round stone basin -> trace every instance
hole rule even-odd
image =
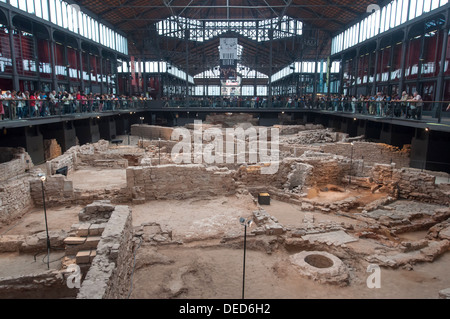
[[[305,262],[314,267],[319,268],[328,268],[333,266],[333,261],[329,258],[324,255],[320,254],[312,254],[308,255],[304,258]]]
[[[290,261],[299,272],[302,275],[322,283],[334,284],[343,286],[348,284],[349,275],[347,266],[336,256],[324,251],[304,251],[290,256]]]

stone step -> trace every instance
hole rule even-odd
[[[78,245],[82,244],[86,241],[86,237],[68,237],[64,239],[64,244],[69,245]]]
[[[96,255],[96,250],[92,249],[93,250],[85,250],[79,251],[76,255],[76,263],[79,264],[85,264],[92,263],[92,262]]]
[[[101,224],[96,224],[84,223],[79,225],[77,230],[76,231],[76,235],[80,237],[94,236],[98,236],[102,234],[106,226],[107,225],[103,223]]]
[[[66,243],[65,252],[66,250],[66,255],[75,255],[80,251],[94,249],[96,249],[99,242],[101,238],[100,236],[90,236],[88,237],[67,237],[69,238],[73,238],[68,241],[69,242],[64,242]]]

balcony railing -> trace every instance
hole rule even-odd
[[[230,109],[255,110],[259,109],[264,110],[284,111],[295,110],[308,110],[321,111],[329,113],[356,114],[372,117],[422,120],[424,115],[429,121],[430,117],[436,119],[440,122],[441,118],[450,118],[450,101],[379,101],[368,99],[355,101],[329,100],[319,100],[314,102],[310,100],[274,100],[270,102],[265,98],[243,100],[222,98],[191,98],[187,99],[151,100],[135,98],[72,100],[64,99],[45,100],[39,99],[0,99],[0,120],[17,120],[70,115],[88,113],[100,113],[120,111],[141,111],[164,108],[168,110],[196,108],[202,108],[214,110],[219,109],[223,110]]]

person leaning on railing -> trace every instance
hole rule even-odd
[[[410,102],[411,102],[410,108],[411,110],[411,116],[413,119],[417,119],[420,120],[421,118],[421,112],[423,104],[422,99],[422,98],[418,93],[416,90],[413,94],[413,98],[408,100]]]

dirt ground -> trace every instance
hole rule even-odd
[[[223,236],[234,236],[242,231],[239,221],[240,216],[246,218],[251,216],[252,212],[257,209],[252,197],[247,195],[237,195],[239,196],[220,197],[209,199],[189,199],[181,201],[171,200],[152,201],[141,205],[132,206],[133,222],[133,226],[138,226],[144,223],[155,222],[168,227],[172,230],[173,240],[192,241],[209,239],[210,238],[219,238]]]
[[[43,208],[33,208],[21,218],[10,225],[2,226],[0,228],[0,235],[32,235],[40,232],[45,231],[45,218]],[[51,208],[47,208],[47,218],[49,231],[55,230],[56,231],[62,230],[69,231],[72,225],[73,224],[78,223],[78,213],[84,207],[75,205],[73,206]]]
[[[256,207],[250,196],[237,196],[216,198],[208,200],[159,201],[133,207],[133,224],[137,226],[147,222],[156,222],[172,229],[174,240],[184,241],[183,245],[156,246],[144,245],[138,250],[131,298],[189,298],[236,299],[241,298],[242,289],[243,247],[233,247],[220,244],[220,239],[224,236],[243,236],[243,230],[238,221],[239,216],[248,217]],[[371,273],[366,273],[367,261],[346,261],[350,269],[350,286],[343,287],[321,284],[301,276],[290,263],[288,257],[293,253],[281,247],[271,254],[248,247],[246,261],[245,297],[258,299],[339,298],[438,298],[438,291],[450,287],[450,278],[448,271],[450,264],[450,253],[446,253],[432,263],[414,264],[413,270],[381,268],[381,289],[371,289],[367,287],[366,280]],[[282,225],[296,225],[302,222],[303,214],[295,205],[273,200],[270,206],[263,206],[267,212],[277,218]],[[349,243],[348,247],[357,251],[374,251],[381,246],[374,241],[360,239],[356,242]],[[331,220],[338,222],[355,223],[353,219],[314,212],[316,222]],[[426,235],[422,232],[402,234],[404,238],[422,238]]]
[[[17,252],[11,253],[0,253],[0,278],[15,276],[26,275],[43,272],[47,270],[47,252],[44,250],[36,255],[36,260],[34,254],[22,254]],[[64,255],[64,251],[59,251],[51,250],[50,255],[50,269],[61,269],[61,260]]]
[[[330,298],[437,298],[439,290],[450,287],[450,276],[448,276],[448,268],[450,264],[450,252],[444,255],[433,263],[419,264],[414,266],[414,270],[410,271],[401,269],[381,269],[381,288],[368,288],[366,284],[367,277],[371,274],[361,270],[352,272],[352,277],[350,285],[346,287],[341,287],[318,283],[299,275],[288,260],[288,254],[280,251],[269,255],[264,252],[247,250],[246,263],[245,294],[246,298],[269,299],[313,298],[317,299]],[[241,298],[242,288],[243,250],[224,248],[204,248],[160,247],[156,250],[147,247],[138,253],[143,254],[154,254],[153,265],[138,269],[135,273],[133,282],[134,288],[130,298],[202,298],[221,299],[225,298],[236,299]]]

